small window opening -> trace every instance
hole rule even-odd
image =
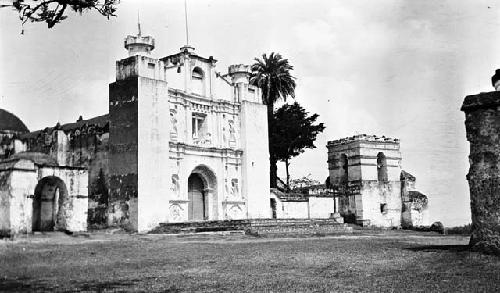
[[[387,162],[386,157],[383,152],[379,152],[377,155],[377,173],[378,181],[380,181],[384,182],[388,181]]]
[[[196,141],[203,138],[205,133],[206,127],[205,115],[200,113],[193,113],[192,118],[192,138]]]
[[[382,203],[381,205],[380,203],[380,211],[382,214],[386,214],[387,212],[387,205],[386,203]]]
[[[195,67],[193,71],[192,72],[192,79],[195,80],[203,80],[203,72],[200,67]]]

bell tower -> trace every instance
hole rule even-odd
[[[129,35],[125,38],[124,43],[125,48],[128,52],[130,56],[138,55],[142,55],[149,56],[151,52],[155,47],[155,39],[151,36],[141,36],[141,28],[140,23],[138,18],[138,32],[136,36]]]
[[[138,34],[134,36],[126,36],[124,44],[130,56],[116,62],[116,81],[109,85],[109,102],[110,124],[109,152],[110,198],[109,224],[123,226],[136,231],[148,231],[167,219],[163,208],[168,205],[169,181],[170,175],[168,170],[170,129],[168,93],[164,62],[149,55],[154,48],[154,39],[150,36],[142,36],[140,26],[138,22]]]

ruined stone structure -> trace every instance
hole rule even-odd
[[[429,215],[428,210],[428,200],[427,196],[416,190],[415,186],[416,182],[416,178],[412,175],[402,169],[400,178],[401,182],[402,211],[401,227],[406,228],[424,226],[428,224]]]
[[[87,171],[83,168],[58,166],[55,160],[50,156],[39,153],[23,153],[15,154],[9,158],[0,162],[0,235],[12,235],[22,233],[29,233],[33,231],[47,231],[58,230],[83,231],[87,230],[87,220],[88,194],[86,181],[88,177]]]
[[[337,207],[339,212],[344,218],[346,222],[353,222],[366,226],[392,227],[405,226],[415,226],[424,224],[427,220],[425,214],[420,214],[427,206],[418,207],[414,193],[414,179],[402,178],[402,174],[400,146],[398,139],[365,135],[357,135],[351,137],[328,142],[328,150],[329,182],[338,201]]]
[[[465,124],[467,135],[467,139],[470,143],[470,153],[469,157],[470,167],[467,177],[470,189],[472,222],[472,234],[470,243],[473,248],[493,253],[500,254],[500,168],[500,69],[492,78],[492,84],[497,91],[467,96],[464,101],[461,110],[465,112],[466,119]]]
[[[231,65],[226,75],[216,71],[216,60],[212,57],[206,58],[195,54],[193,47],[183,46],[178,53],[158,59],[150,57],[156,43],[151,36],[142,36],[140,30],[137,35],[126,37],[124,45],[130,56],[116,62],[116,81],[109,85],[109,114],[85,120],[80,117],[77,122],[47,128],[33,132],[22,131],[9,141],[8,153],[4,158],[23,151],[43,153],[54,159],[54,167],[87,170],[89,223],[128,227],[133,230],[149,231],[162,222],[174,222],[258,218],[269,218],[269,163],[266,106],[262,104],[261,90],[249,84],[250,68],[245,65]]]

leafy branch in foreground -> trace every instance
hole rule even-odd
[[[51,28],[56,24],[67,18],[65,12],[70,9],[81,14],[93,10],[108,18],[111,16],[115,16],[116,6],[120,1],[118,0],[41,0],[33,0],[29,1],[21,0],[14,0],[7,4],[2,3],[0,7],[12,7],[19,13],[19,17],[23,25],[28,21],[35,22],[46,22],[49,28]]]

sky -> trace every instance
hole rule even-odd
[[[250,64],[264,53],[278,52],[294,66],[293,75],[297,78],[296,100],[311,113],[318,113],[327,129],[317,137],[316,146],[291,161],[290,171],[292,179],[304,176],[323,181],[328,177],[326,141],[359,134],[374,134],[401,139],[402,168],[417,177],[417,189],[428,196],[431,221],[441,221],[448,226],[470,223],[469,193],[467,181],[469,145],[466,139],[463,114],[460,109],[464,96],[492,90],[490,77],[500,65],[500,5],[491,0],[412,1],[358,0],[347,1],[321,0],[304,1],[290,0],[188,0],[189,41],[199,55],[216,57],[218,70],[224,72],[230,64]],[[142,32],[156,37],[155,58],[175,53],[186,43],[184,11],[184,1],[132,1],[122,0],[114,17],[107,19],[94,12],[81,15],[70,13],[68,18],[50,30],[42,23],[24,25],[24,35],[17,14],[9,8],[0,8],[0,107],[17,114],[31,131],[73,121],[80,116],[90,118],[108,113],[108,83],[115,81],[115,61],[127,56],[123,43],[124,36],[137,32],[137,11],[140,15]],[[280,163],[280,176],[284,178],[284,165]]]

